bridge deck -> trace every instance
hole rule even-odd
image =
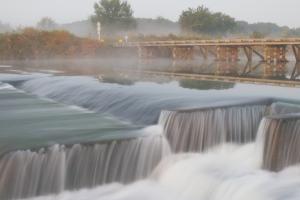
[[[258,46],[279,45],[300,45],[300,38],[291,38],[287,39],[245,39],[223,40],[188,40],[166,41],[158,41],[136,42],[129,42],[125,44],[119,45],[117,46],[138,47],[149,47],[168,46],[172,47],[173,46]]]

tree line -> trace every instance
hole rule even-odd
[[[201,4],[200,6],[182,11],[176,24],[180,27],[182,35],[189,35],[196,34],[200,35],[219,36],[237,35],[254,37],[257,38],[271,36],[285,36],[287,37],[300,36],[300,29],[291,29],[288,27],[280,27],[273,23],[260,23],[252,24],[242,21],[238,21],[229,15],[219,12],[213,12]],[[94,13],[89,20],[94,26],[94,37],[95,35],[95,27],[97,22],[101,22],[102,28],[102,34],[110,36],[115,35],[123,35],[129,33],[134,33],[137,28],[137,22],[147,24],[151,23],[159,27],[167,27],[168,25],[172,25],[171,21],[162,17],[158,17],[157,19],[151,21],[144,19],[138,19],[134,17],[134,12],[131,6],[127,1],[119,0],[101,0],[94,4]],[[47,31],[65,29],[49,17],[45,17],[38,22],[36,28],[40,30]],[[0,33],[10,31],[12,30],[10,26],[0,22]],[[151,28],[156,28],[152,24]],[[146,29],[148,27],[142,26]]]
[[[179,18],[179,23],[181,27],[184,32],[188,32],[204,34],[223,34],[234,29],[235,26],[237,25],[235,19],[225,14],[219,12],[215,13],[212,12],[207,8],[200,6],[194,9],[192,8],[182,12],[181,16]],[[124,31],[124,32],[132,30],[136,28],[136,21],[133,15],[133,11],[129,3],[125,1],[117,0],[102,0],[98,3],[95,3],[94,7],[95,13],[91,18],[92,22],[96,23],[101,22],[105,33],[109,33],[110,34],[119,31]],[[167,21],[166,19],[159,17],[161,18],[156,19],[162,23]]]
[[[271,34],[289,37],[296,36],[300,36],[300,29],[291,29],[287,27],[280,27],[273,23],[263,23],[249,24],[243,21],[238,21],[229,15],[219,12],[213,12],[204,6],[201,5],[196,8],[192,8],[182,11],[178,21],[180,27],[183,33],[215,36],[238,35],[246,35],[252,37],[260,37],[273,36]],[[116,32],[126,32],[134,30],[136,27],[136,20],[133,16],[133,10],[128,2],[120,0],[101,0],[94,5],[95,14],[91,18],[91,20],[94,24],[99,21],[103,26],[104,33],[112,34]],[[166,22],[169,20],[162,18],[158,18],[157,22]]]

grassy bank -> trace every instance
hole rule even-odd
[[[60,57],[67,58],[81,56],[91,56],[96,55],[103,45],[95,40],[84,38],[80,38],[73,35],[67,32],[63,31],[54,31],[48,32],[44,31],[40,31],[33,29],[25,29],[21,32],[15,33],[0,34],[0,60],[25,59],[55,58]]]

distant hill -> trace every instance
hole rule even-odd
[[[233,35],[250,36],[255,32],[259,33],[266,37],[284,37],[289,36],[291,37],[296,36],[300,36],[300,28],[296,29],[291,29],[286,26],[279,26],[274,23],[255,23],[251,24],[247,22],[243,21],[237,21],[237,25],[235,29],[234,29],[232,33]],[[180,26],[178,22],[174,22],[170,20],[160,17],[156,19],[142,18],[137,18],[137,28],[135,32],[137,34],[152,35],[156,35],[160,36],[164,35],[175,34],[177,35],[181,33]],[[92,23],[88,19],[83,21],[75,22],[67,24],[62,24],[58,28],[66,30],[78,36],[83,37],[96,37],[96,29]]]
[[[84,21],[80,21],[66,24],[59,25],[59,29],[62,29],[67,31],[77,36],[82,37],[95,37],[96,35],[96,30],[94,26],[90,20],[82,20]]]
[[[180,27],[178,23],[161,17],[156,18],[158,19],[141,18],[137,18],[137,33],[148,35],[161,35],[176,34],[180,34]]]
[[[233,37],[234,35],[243,36],[250,36],[254,33],[259,33],[266,37],[300,37],[300,28],[292,29],[286,26],[279,26],[274,23],[255,23],[251,24],[245,21],[237,21],[237,27],[232,31]],[[179,23],[160,17],[155,19],[143,18],[137,18],[137,29],[135,30],[135,34],[151,35],[164,36],[171,34],[180,35],[181,31]],[[71,23],[58,25],[57,29],[65,30],[77,36],[82,37],[87,37],[92,38],[96,37],[96,29],[94,25],[88,20],[84,20]],[[7,24],[5,24],[0,22],[0,33],[10,32],[14,30]]]
[[[249,24],[248,22],[242,21],[237,21],[237,26],[235,30],[234,29],[234,33],[244,34],[246,35],[250,35],[255,32],[256,32],[260,33],[265,36],[274,37],[286,36],[292,29],[286,26],[278,26],[277,24],[273,23],[257,23]]]
[[[179,24],[170,20],[163,18],[160,17],[156,19],[138,18],[136,19],[137,23],[137,28],[135,32],[136,34],[153,35],[163,35],[174,34],[178,34],[180,33],[180,29]],[[84,20],[84,21],[75,22],[67,24],[63,24],[58,27],[61,29],[66,30],[78,36],[83,37],[95,37],[96,35],[96,29],[92,23],[88,20]]]

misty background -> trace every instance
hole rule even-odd
[[[203,5],[208,8],[213,12],[222,12],[236,19],[238,25],[237,31],[248,35],[254,32],[259,32],[269,36],[282,36],[291,29],[295,32],[300,34],[300,21],[295,18],[299,12],[300,2],[296,0],[262,0],[258,2],[250,0],[239,1],[233,0],[204,0],[200,1],[196,0],[177,1],[171,0],[154,0],[150,1],[140,0],[126,0],[131,4],[137,23],[135,33],[140,34],[166,35],[171,34],[180,34],[180,26],[178,22],[179,17],[183,10]],[[90,22],[89,18],[94,12],[94,4],[100,1],[90,0],[28,0],[24,1],[16,0],[0,0],[0,31],[1,33],[23,28],[27,26],[35,27],[38,22],[44,17],[48,17],[54,20],[58,25],[59,29],[65,30],[82,37],[94,37],[96,34],[95,25]]]

